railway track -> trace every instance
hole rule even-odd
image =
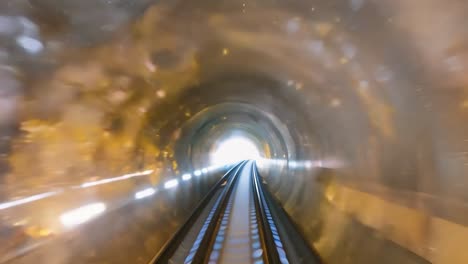
[[[152,263],[196,264],[201,263],[256,263],[282,263],[320,263],[319,258],[303,239],[287,215],[266,189],[257,169],[254,161],[243,161],[231,168],[215,185],[194,211],[187,221],[151,262]]]

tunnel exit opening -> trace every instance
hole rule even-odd
[[[211,155],[210,159],[212,164],[217,165],[232,164],[244,160],[256,160],[261,157],[260,152],[255,143],[246,137],[240,136],[232,136],[222,141],[215,147],[214,151]]]

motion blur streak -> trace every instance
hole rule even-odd
[[[136,0],[17,0],[0,2],[0,256],[7,256],[10,263],[148,263],[184,224],[203,199],[219,181],[235,160],[255,158],[261,182],[291,219],[308,245],[328,264],[464,264],[468,263],[468,146],[468,0],[298,0],[281,1],[261,0],[176,0],[170,1]],[[233,138],[242,138],[247,145],[238,141],[221,151],[221,146]],[[77,209],[94,204],[81,212]]]
[[[182,176],[182,180],[186,181],[191,179],[192,177],[192,175],[190,174],[183,174]]]
[[[0,203],[0,210],[6,209],[12,207],[13,207],[24,204],[39,200],[49,197],[53,196],[59,193],[60,192],[49,192],[35,195],[12,201],[10,202]]]
[[[178,184],[178,180],[176,179],[172,179],[174,180],[170,180],[165,183],[164,186],[165,189],[170,189],[176,187]]]
[[[60,221],[61,221],[63,225],[69,228],[82,224],[94,218],[106,210],[106,205],[103,203],[93,203],[78,208],[62,214],[60,217]]]
[[[141,191],[137,191],[139,192],[135,193],[135,199],[141,199],[152,195],[155,194],[156,190],[153,188],[148,188]]]
[[[109,178],[91,182],[88,182],[81,184],[81,187],[84,188],[90,187],[103,184],[119,181],[129,179],[135,177],[141,176],[145,176],[150,174],[154,171],[152,170],[146,170],[146,171],[127,174],[120,176],[112,178]]]

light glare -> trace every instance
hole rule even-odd
[[[44,193],[31,196],[16,200],[8,202],[2,203],[0,205],[0,210],[6,209],[12,207],[13,207],[24,204],[39,200],[58,194],[60,192],[46,192],[48,193]]]
[[[72,210],[62,214],[60,217],[61,222],[65,227],[70,228],[79,225],[88,221],[96,217],[102,213],[106,210],[106,205],[103,203],[92,203]]]
[[[165,183],[164,186],[165,189],[168,189],[176,187],[178,184],[178,180],[176,179],[172,179],[174,180],[170,180]]]
[[[16,40],[18,45],[19,45],[27,51],[33,54],[38,53],[44,49],[44,45],[38,40],[28,36],[22,35],[23,36],[19,36]]]
[[[119,181],[135,177],[148,175],[152,173],[154,171],[152,170],[145,170],[145,171],[126,174],[116,177],[112,178],[108,178],[91,182],[86,182],[80,185],[81,188],[85,188],[103,184]]]
[[[182,180],[186,181],[191,179],[192,175],[191,177],[191,174],[183,174],[182,176]]]
[[[156,192],[155,189],[151,188],[146,188],[148,189],[145,189],[136,193],[135,194],[135,199],[141,199],[152,195]]]
[[[252,141],[246,138],[240,137],[234,137],[226,140],[220,143],[219,147],[214,152],[211,157],[212,163],[216,165],[227,164],[231,164],[239,162],[243,160],[255,160],[260,158],[260,154],[258,149]]]

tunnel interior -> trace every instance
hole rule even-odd
[[[148,263],[183,224],[193,209],[231,165],[245,159],[255,159],[263,180],[309,245],[327,263],[467,263],[468,255],[462,248],[468,241],[468,199],[466,171],[466,138],[468,46],[465,26],[467,5],[456,0],[442,4],[435,1],[306,1],[177,1],[162,3],[147,0],[89,1],[29,0],[0,6],[0,263],[30,263],[34,260],[50,263]],[[442,12],[445,19],[433,21]]]

